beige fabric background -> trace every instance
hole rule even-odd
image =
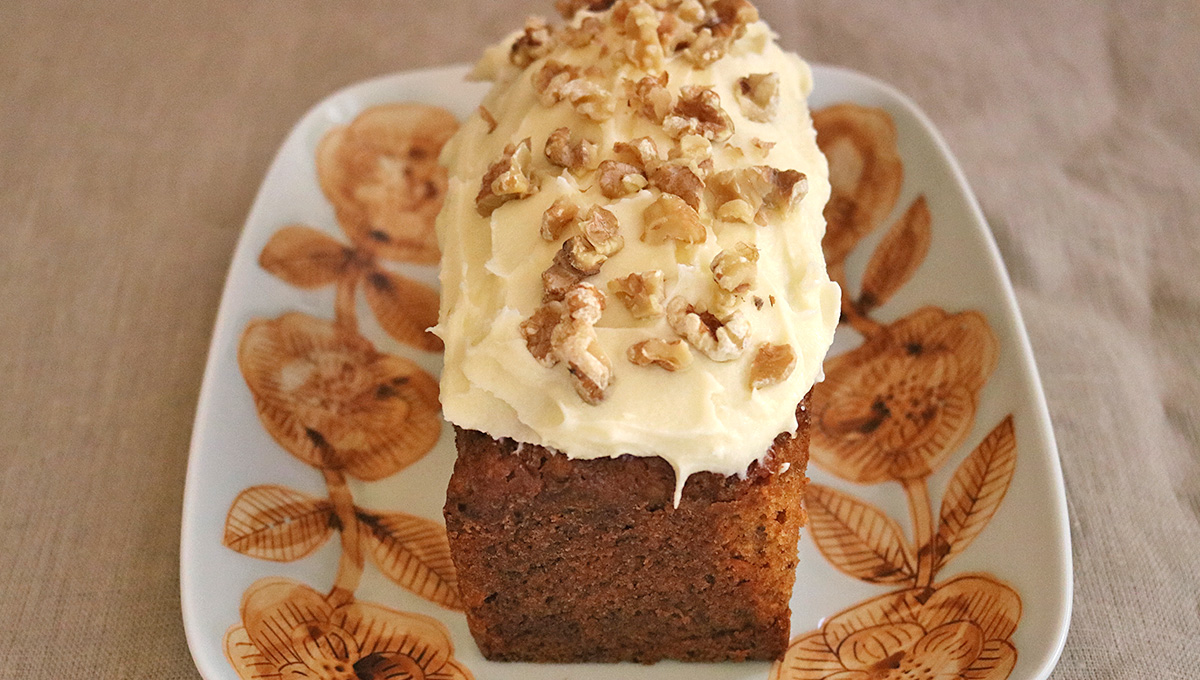
[[[468,60],[527,12],[548,12],[549,0],[429,2],[228,1],[180,3],[0,0],[0,579],[0,678],[194,678],[179,616],[177,555],[182,490],[191,424],[216,306],[235,239],[274,151],[303,110],[338,87],[381,73]],[[790,46],[811,59],[848,66],[890,82],[915,99],[944,134],[979,196],[1015,284],[1039,362],[1061,451],[1072,516],[1076,581],[1073,627],[1056,678],[1194,678],[1200,665],[1200,32],[1197,4],[1183,1],[921,2],[763,0],[762,10]]]

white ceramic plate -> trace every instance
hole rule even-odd
[[[926,260],[906,286],[874,314],[884,324],[929,303],[950,310],[979,310],[993,330],[1000,350],[997,367],[979,394],[973,428],[960,447],[927,479],[934,513],[955,469],[1008,413],[1015,423],[1016,463],[1005,497],[988,526],[937,576],[942,584],[964,573],[984,573],[1017,593],[1020,602],[1015,631],[974,620],[979,628],[1016,650],[1012,678],[1047,678],[1061,651],[1070,617],[1072,582],[1066,502],[1056,447],[1030,347],[999,252],[960,170],[940,136],[908,99],[881,83],[844,69],[816,66],[813,109],[844,101],[884,109],[895,121],[905,172],[903,189],[892,215],[846,261],[851,284],[860,277],[873,245],[918,194],[925,194],[932,217],[932,241]],[[281,485],[318,497],[327,493],[321,475],[286,453],[263,428],[237,362],[238,339],[251,318],[273,318],[293,309],[328,320],[333,310],[333,289],[310,291],[294,288],[259,268],[257,258],[267,241],[282,225],[308,223],[342,240],[332,208],[318,188],[314,162],[316,144],[331,126],[345,124],[367,106],[396,101],[418,101],[444,106],[462,119],[473,112],[486,87],[462,81],[467,68],[459,66],[399,74],[350,86],[319,103],[293,128],[266,175],[236,250],[219,311],[195,421],[183,511],[181,578],[183,614],[189,645],[200,672],[208,680],[235,680],[238,676],[222,649],[227,630],[240,623],[239,604],[246,589],[261,578],[281,576],[327,591],[341,553],[336,538],[303,559],[285,563],[257,560],[222,545],[226,514],[240,491],[259,484]],[[457,661],[479,678],[610,679],[616,671],[623,678],[764,679],[772,672],[766,663],[694,665],[671,663],[641,666],[495,664],[481,659],[460,613],[441,608],[396,586],[368,564],[355,597],[391,608],[435,617],[448,628]],[[839,612],[896,591],[898,586],[864,583],[830,566],[805,528],[792,607],[794,636],[818,629]],[[438,521],[454,453],[450,428],[445,427],[435,450],[403,472],[377,482],[350,482],[356,505],[377,510],[398,510]],[[908,505],[899,484],[853,485],[811,465],[813,481],[852,494],[897,520],[900,530],[912,537]],[[409,357],[436,376],[441,357],[407,348],[389,339],[373,322],[364,321],[360,330],[383,351]],[[436,285],[435,268],[402,265],[406,275]],[[855,332],[841,329],[833,355],[859,343]],[[840,638],[835,634],[826,641],[835,648]]]

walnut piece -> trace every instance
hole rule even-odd
[[[566,308],[563,302],[557,300],[544,303],[538,308],[531,317],[523,321],[520,325],[520,331],[531,354],[542,366],[553,367],[559,362],[559,357],[554,353],[551,342],[553,331],[561,319]]]
[[[672,372],[685,368],[692,363],[692,356],[687,344],[682,340],[673,340],[669,341],[656,338],[652,338],[635,343],[627,349],[627,357],[630,362],[639,366],[655,365]]]
[[[672,239],[684,243],[702,243],[707,239],[707,233],[696,210],[691,207],[681,198],[672,194],[663,193],[643,211],[644,226],[641,240],[652,245],[662,244]]]
[[[543,302],[555,300],[562,300],[570,289],[582,280],[584,275],[566,262],[561,260],[562,251],[560,250],[551,266],[542,272],[541,276],[543,287]]]
[[[722,290],[739,295],[744,295],[753,287],[756,277],[759,254],[757,248],[744,242],[738,242],[733,247],[723,250],[715,256],[710,265],[716,283]]]
[[[724,56],[732,43],[744,35],[747,25],[758,20],[757,10],[746,0],[717,0],[709,5],[710,9],[700,21],[696,22],[701,25],[683,51],[683,55],[697,68],[705,68]]]
[[[584,9],[595,12],[605,11],[612,6],[615,0],[556,0],[554,4],[556,9],[564,19],[571,20],[579,10]]]
[[[649,180],[650,186],[658,189],[666,194],[670,194],[678,197],[691,208],[695,211],[699,210],[705,187],[704,181],[687,165],[682,165],[675,163],[665,163],[658,166],[651,174]]]
[[[557,240],[562,234],[578,217],[579,206],[566,197],[559,197],[544,211],[539,234],[544,240],[552,242]]]
[[[526,138],[518,144],[507,145],[500,159],[491,164],[481,180],[481,187],[475,199],[478,213],[484,217],[490,216],[493,211],[508,201],[526,197],[535,192],[536,188],[528,171],[531,162],[530,139]]]
[[[577,66],[562,63],[555,60],[547,60],[534,76],[532,82],[542,105],[549,107],[561,101],[566,101],[579,113],[596,122],[600,122],[610,119],[615,110],[616,100],[612,93],[601,85],[587,78],[588,74]]]
[[[744,344],[750,332],[749,324],[740,312],[735,311],[724,318],[719,318],[702,306],[697,307],[678,295],[667,304],[666,318],[673,331],[713,361],[724,362],[734,360],[744,352]]]
[[[612,199],[618,198],[638,191],[646,186],[648,182],[638,167],[627,163],[610,159],[600,163],[598,170],[600,191],[606,197]]]
[[[594,326],[599,319],[605,306],[605,297],[602,291],[587,282],[580,282],[571,287],[561,300],[547,301],[520,325],[520,331],[530,352],[540,364],[549,368],[565,361],[576,392],[589,404],[597,404],[604,398],[606,389],[611,381],[611,364],[598,346]]]
[[[544,149],[544,153],[546,157],[553,165],[565,168],[576,174],[595,168],[598,157],[598,145],[584,137],[573,141],[569,128],[565,127],[559,127],[548,136]]]
[[[797,362],[796,354],[792,347],[788,344],[777,345],[764,343],[757,348],[755,355],[751,364],[749,382],[751,389],[756,389],[779,383],[787,379],[793,371]]]
[[[589,283],[581,282],[567,292],[564,302],[566,309],[559,322],[551,331],[551,344],[553,353],[566,363],[576,392],[586,403],[594,405],[603,400],[612,377],[611,363],[600,348],[596,339],[594,324],[598,321],[605,306],[605,297],[602,291]]]
[[[746,117],[757,122],[768,122],[774,118],[778,107],[780,78],[778,73],[771,73],[753,74],[738,79],[734,89],[735,95]]]
[[[592,206],[579,220],[580,234],[567,239],[555,258],[555,262],[572,268],[582,276],[589,276],[599,273],[601,265],[610,257],[620,251],[624,245],[624,239],[619,233],[619,225],[614,214],[606,209],[598,206]]]
[[[698,134],[711,141],[724,141],[732,135],[734,128],[730,117],[721,107],[719,95],[709,87],[690,85],[681,88],[680,97],[671,111],[663,120],[663,126],[667,133],[677,139],[686,134]]]
[[[714,212],[720,219],[762,224],[767,222],[767,211],[788,212],[807,192],[807,180],[805,175],[795,170],[780,170],[763,165],[728,170],[716,173],[709,179],[707,185],[714,198]]]
[[[662,161],[657,145],[651,137],[641,137],[627,142],[614,142],[613,150],[616,160],[636,167],[642,174],[647,175],[655,170]]]
[[[665,297],[664,274],[659,269],[637,273],[632,273],[622,278],[611,279],[608,283],[609,291],[617,297],[637,320],[663,316]]]
[[[558,37],[560,41],[570,47],[578,49],[594,43],[603,29],[603,24],[597,17],[587,16],[577,26],[569,24],[559,28]]]
[[[529,17],[526,21],[523,34],[518,37],[512,44],[509,55],[510,62],[523,69],[533,62],[548,55],[554,46],[554,38],[549,26],[543,19],[536,17]]]
[[[657,12],[649,4],[639,3],[629,8],[624,20],[624,32],[629,37],[624,46],[624,52],[629,61],[645,70],[660,70],[663,66],[665,55],[659,36],[660,21]]]
[[[666,86],[668,79],[667,71],[663,71],[657,76],[645,76],[635,83],[627,81],[629,91],[628,97],[633,108],[639,114],[658,124],[662,124],[665,118],[672,108],[673,98]]]
[[[765,141],[757,137],[755,137],[750,140],[751,145],[758,153],[764,160],[776,144],[776,142],[771,142]]]

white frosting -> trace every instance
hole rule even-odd
[[[588,122],[565,102],[543,107],[530,81],[543,59],[522,71],[506,61],[512,38],[490,49],[475,73],[497,82],[483,103],[498,124],[494,132],[478,114],[467,121],[443,151],[442,162],[450,168],[449,190],[436,226],[443,255],[441,315],[435,331],[445,342],[445,366],[440,383],[445,418],[462,427],[557,449],[574,459],[622,455],[661,456],[675,468],[679,488],[694,471],[740,474],[766,453],[778,433],[796,431],[795,407],[820,377],[822,360],[831,343],[839,312],[839,289],[828,278],[820,245],[824,231],[823,208],[829,196],[828,167],[817,146],[805,99],[811,89],[811,71],[796,55],[780,50],[766,25],[755,22],[718,62],[703,70],[678,57],[666,61],[671,93],[688,84],[712,86],[734,123],[734,135],[712,146],[715,171],[758,164],[804,172],[809,192],[795,208],[764,226],[722,222],[701,211],[709,235],[705,243],[680,248],[642,243],[642,211],[658,194],[649,188],[615,201],[602,197],[593,172],[578,178],[549,164],[542,152],[547,135],[563,125],[598,144],[602,158],[611,158],[613,143],[650,135],[664,152],[676,143],[657,124],[626,107],[621,79],[637,79],[646,73],[628,62],[613,67],[608,85],[619,94],[615,116],[601,123]],[[541,276],[562,244],[539,237],[542,213],[556,198],[571,195],[582,205],[601,204],[617,217],[625,246],[587,280],[606,292],[608,280],[655,268],[666,274],[667,299],[679,294],[693,300],[711,295],[714,284],[709,264],[717,253],[741,241],[755,244],[760,253],[757,282],[741,308],[752,328],[746,351],[736,360],[718,363],[693,350],[693,364],[676,372],[629,363],[626,348],[649,337],[676,338],[664,318],[636,320],[612,294],[596,329],[598,343],[613,365],[613,380],[600,404],[588,405],[576,393],[562,364],[548,369],[535,361],[518,328],[542,303]],[[482,175],[510,143],[531,137],[535,171],[542,180],[538,193],[503,205],[486,218],[478,215],[475,202]],[[733,91],[740,76],[773,72],[782,79],[778,111],[769,123],[745,118]],[[752,391],[747,382],[751,363],[759,343],[790,344],[797,356],[796,368],[784,382]],[[559,45],[549,58],[586,65],[598,60],[598,47],[572,49]],[[750,144],[753,138],[775,143],[765,158]],[[755,295],[765,302],[759,310],[750,302]]]

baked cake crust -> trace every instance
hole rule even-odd
[[[767,454],[741,477],[704,472],[689,477],[677,508],[673,504],[676,474],[663,458],[625,455],[618,458],[573,459],[552,450],[456,427],[458,455],[443,512],[470,629],[485,658],[508,661],[567,662],[773,660],[783,655],[789,641],[790,598],[795,576],[798,531],[807,519],[801,503],[807,480],[808,396],[797,410],[797,435],[779,434]]]

